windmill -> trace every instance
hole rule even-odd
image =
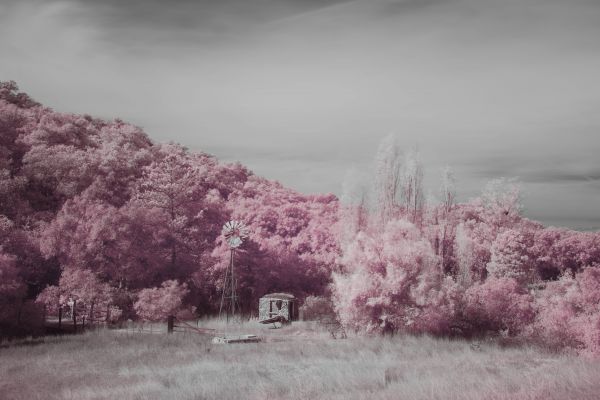
[[[248,230],[243,222],[233,220],[224,224],[221,232],[229,246],[230,252],[230,260],[229,265],[226,269],[223,289],[219,312],[219,319],[225,313],[227,321],[235,315],[236,309],[240,309],[236,289],[236,281],[234,271],[234,258],[235,250],[243,243],[244,239],[248,237]]]

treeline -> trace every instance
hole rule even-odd
[[[518,183],[500,178],[489,182],[480,196],[465,203],[456,203],[455,181],[451,170],[444,168],[437,200],[424,197],[422,185],[422,168],[417,152],[401,153],[392,136],[382,143],[376,161],[374,185],[365,187],[359,180],[346,184],[345,203],[340,209],[342,225],[340,271],[334,272],[333,303],[342,322],[346,327],[367,331],[379,330],[384,320],[400,331],[446,336],[476,337],[499,336],[511,341],[528,341],[559,349],[568,348],[590,355],[600,356],[600,233],[575,231],[545,226],[522,217]]]
[[[199,316],[216,312],[229,251],[220,234],[222,225],[233,218],[247,223],[251,235],[237,253],[236,271],[243,312],[254,312],[259,297],[268,292],[289,291],[301,298],[310,295],[329,300],[345,328],[372,333],[380,329],[383,320],[404,332],[467,337],[493,335],[579,351],[584,354],[600,355],[600,233],[545,227],[522,216],[517,183],[502,178],[488,183],[480,196],[464,203],[456,203],[455,182],[451,169],[442,170],[441,188],[433,197],[423,192],[423,169],[417,151],[401,152],[393,137],[386,138],[380,146],[372,176],[362,180],[348,176],[340,203],[334,195],[303,195],[255,175],[239,164],[224,164],[207,154],[189,151],[176,144],[154,144],[141,129],[119,120],[105,121],[87,116],[57,113],[19,92],[13,81],[0,84],[0,336],[30,333],[40,326],[42,311],[53,312],[75,300],[90,314],[102,308],[111,319],[159,319],[176,312]]]

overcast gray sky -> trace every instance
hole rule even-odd
[[[211,1],[109,0],[0,0],[0,80],[16,80],[23,91],[58,111],[85,113],[107,118],[119,117],[140,126],[156,141],[173,141],[213,154],[226,161],[239,160],[257,173],[304,192],[340,192],[343,177],[351,166],[367,170],[381,138],[395,132],[406,149],[418,145],[425,165],[428,187],[433,191],[439,186],[438,170],[447,164],[455,168],[460,199],[475,196],[489,178],[520,176],[524,188],[526,215],[546,223],[584,229],[600,229],[600,0],[217,0]]]

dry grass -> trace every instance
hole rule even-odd
[[[5,399],[315,399],[499,399],[600,399],[600,364],[571,356],[550,354],[534,348],[502,348],[490,343],[478,348],[465,341],[440,340],[426,337],[397,337],[390,339],[375,337],[350,337],[344,340],[334,340],[310,323],[300,323],[278,330],[272,330],[254,323],[230,328],[231,332],[259,333],[266,339],[260,344],[213,345],[209,338],[193,334],[147,334],[105,330],[74,336],[55,337],[12,343],[0,347],[0,398]],[[155,332],[165,332],[164,327],[155,327]]]

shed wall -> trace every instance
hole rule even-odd
[[[264,297],[259,300],[259,321],[265,320],[277,315],[281,315],[289,321],[293,320],[292,319],[292,314],[293,300],[286,300]],[[277,302],[281,302],[281,306],[279,309],[277,306]]]

